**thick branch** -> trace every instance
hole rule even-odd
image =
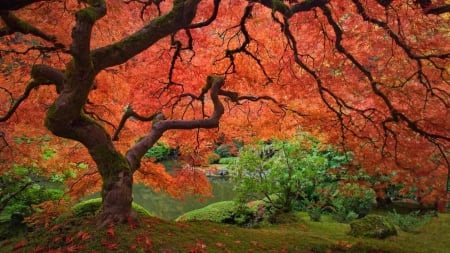
[[[63,80],[63,75],[60,71],[45,65],[34,65],[31,72],[33,80],[29,82],[23,93],[20,97],[16,98],[11,98],[13,102],[5,115],[0,117],[0,122],[7,121],[14,113],[23,101],[25,101],[29,96],[32,90],[37,88],[43,85],[49,85],[53,84],[57,86],[56,87],[57,93],[62,86]]]
[[[127,151],[126,156],[133,171],[137,170],[140,166],[140,161],[149,148],[151,148],[167,130],[176,129],[181,129],[186,130],[191,129],[204,128],[209,129],[219,127],[219,121],[224,112],[224,108],[218,96],[224,83],[224,79],[220,77],[215,77],[209,76],[207,79],[207,83],[205,87],[210,87],[210,94],[214,107],[213,113],[208,119],[190,120],[162,120],[154,123],[148,135],[141,140],[134,146]]]
[[[310,11],[315,8],[323,6],[329,2],[331,1],[329,0],[305,0],[290,7],[284,3],[283,2],[282,0],[253,0],[249,2],[256,2],[261,4],[277,12],[281,13],[284,17],[288,18],[292,17],[295,13],[301,12]]]
[[[125,109],[125,111],[119,124],[115,132],[114,131],[113,140],[116,141],[119,139],[120,130],[121,131],[125,125],[126,121],[130,118],[135,118],[141,121],[145,121],[144,122],[148,121],[152,121],[156,120],[156,117],[162,113],[159,112],[155,113],[148,117],[144,117],[138,114],[132,109],[131,105],[127,105]]]
[[[32,4],[38,2],[49,1],[47,0],[0,0],[0,11],[18,10],[24,7]]]
[[[186,28],[192,21],[195,16],[198,4],[201,0],[191,0],[183,1],[179,0],[174,2],[172,10],[165,15],[156,18],[140,30],[118,42],[108,46],[94,50],[92,53],[92,58],[96,72],[98,72],[106,68],[124,63],[125,62],[134,56],[145,50],[159,40],[183,28]]]
[[[198,28],[202,27],[207,26],[213,22],[216,19],[218,12],[219,7],[221,0],[214,0],[214,7],[213,12],[211,16],[211,17],[204,21],[199,23],[193,24],[188,27],[189,29]]]
[[[399,111],[385,93],[382,92],[379,88],[380,83],[375,80],[371,72],[365,67],[350,53],[346,49],[342,44],[343,36],[343,32],[342,30],[332,16],[331,10],[326,6],[321,8],[329,23],[332,27],[335,33],[336,38],[335,43],[335,48],[356,66],[366,77],[369,81],[373,92],[379,97],[381,98],[387,107],[392,117],[392,121],[397,122],[402,121],[406,122],[408,127],[413,131],[430,140],[433,141],[436,139],[442,139],[440,140],[450,141],[450,137],[442,135],[432,133],[420,128],[415,122]],[[355,2],[359,8],[360,6],[359,0],[353,0],[354,4]],[[405,44],[399,43],[400,48]],[[414,58],[414,55],[408,55],[409,57]]]
[[[106,14],[106,3],[102,0],[95,1],[90,1],[92,2],[91,6],[81,10],[77,11],[76,16],[76,25],[72,31],[72,35],[73,41],[70,49],[76,63],[82,64],[86,64],[90,62],[90,44],[91,38],[92,28],[95,22],[101,18]]]
[[[49,35],[37,28],[33,26],[27,22],[20,19],[11,12],[7,11],[8,12],[0,12],[0,16],[4,23],[5,23],[6,27],[1,30],[0,31],[0,36],[3,36],[15,33],[15,32],[19,32],[25,34],[31,34],[38,37],[42,38],[45,40],[52,42],[56,42],[56,37],[52,35]]]
[[[424,13],[427,14],[433,14],[438,15],[450,12],[450,4],[446,4],[441,6],[429,8],[424,10]]]

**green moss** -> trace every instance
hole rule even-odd
[[[58,219],[59,223],[52,223],[50,228],[36,227],[25,237],[12,238],[0,242],[0,252],[36,252],[36,248],[46,252],[66,250],[70,248],[76,248],[78,252],[111,252],[106,247],[110,245],[116,245],[115,252],[226,252],[336,252],[357,253],[366,252],[389,253],[421,253],[425,252],[442,253],[447,253],[450,246],[448,235],[450,228],[450,214],[443,214],[435,218],[423,227],[420,234],[405,233],[399,230],[399,235],[392,239],[382,240],[367,238],[357,238],[347,235],[348,224],[333,222],[331,218],[325,215],[322,222],[308,222],[307,213],[299,213],[305,218],[306,226],[302,223],[297,223],[267,226],[262,229],[245,229],[225,224],[206,222],[185,223],[166,221],[153,217],[138,220],[138,224],[130,229],[130,224],[118,224],[113,227],[114,236],[111,236],[111,227],[99,229],[96,224],[96,220],[91,217],[69,217],[65,219]],[[89,239],[85,240],[80,237],[81,234],[88,235]],[[144,243],[147,237],[151,243]]]
[[[231,220],[233,220],[233,216],[235,211],[235,205],[233,201],[224,201],[220,202],[214,203],[203,208],[191,211],[184,214],[177,218],[176,221],[209,221],[221,223],[227,223]]]
[[[273,0],[272,2],[272,6],[273,10],[281,12],[283,14],[288,17],[292,16],[292,13],[290,9],[283,1],[277,0]]]
[[[361,219],[350,222],[350,230],[349,234],[356,237],[365,237],[382,239],[386,238],[390,236],[397,235],[396,227],[386,218],[382,216],[378,215],[368,215]]]
[[[93,215],[97,214],[99,212],[101,208],[102,200],[101,198],[93,198],[95,199],[91,199],[83,201],[77,204],[72,207],[72,211],[73,211],[75,216],[77,217]],[[134,202],[132,204],[132,209],[136,212],[141,216],[147,217],[151,217],[154,216],[153,214],[140,205]]]
[[[104,11],[99,12],[99,10],[91,7],[88,7],[77,12],[77,17],[89,22],[92,23],[101,18],[107,13]],[[97,7],[104,6],[105,6],[105,2],[102,0],[87,0],[86,2],[91,6]]]
[[[268,217],[268,221],[273,224],[280,224],[297,223],[302,220],[300,218],[295,212],[276,212]]]

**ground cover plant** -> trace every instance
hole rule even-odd
[[[177,223],[156,218],[141,218],[138,222],[134,221],[127,224],[120,224],[98,230],[94,217],[74,218],[65,219],[53,224],[48,228],[38,228],[26,238],[20,238],[0,242],[0,249],[4,252],[102,252],[108,251],[117,252],[359,252],[421,253],[426,252],[446,253],[450,245],[447,238],[450,221],[450,215],[444,214],[433,218],[415,233],[410,233],[399,230],[397,235],[382,240],[349,236],[350,225],[333,221],[331,217],[325,215],[322,222],[316,222],[310,221],[307,213],[297,213],[300,220],[294,223],[278,225],[271,225],[255,229],[242,228],[237,226],[203,221]]]

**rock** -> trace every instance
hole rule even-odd
[[[368,215],[363,218],[358,220],[355,220],[350,223],[350,230],[349,234],[356,237],[365,237],[382,239],[386,238],[390,236],[397,235],[397,231],[394,225],[386,218],[382,216],[378,215]]]

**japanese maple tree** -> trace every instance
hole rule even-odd
[[[92,171],[76,179],[79,195],[86,189],[101,182],[103,203],[102,223],[126,221],[131,211],[133,178],[178,195],[183,192],[205,194],[205,179],[190,169],[183,170],[176,176],[172,176],[142,157],[162,136],[171,145],[180,147],[185,160],[192,164],[198,164],[214,139],[220,134],[242,140],[288,135],[300,129],[308,131],[355,153],[355,161],[371,174],[392,175],[406,185],[417,188],[417,196],[432,202],[446,198],[450,164],[448,159],[449,145],[450,15],[450,3],[437,0],[360,1],[306,0],[292,1],[270,0],[225,1],[215,0],[81,0],[1,0],[0,4],[1,30],[0,107],[2,166],[34,158],[32,146],[14,148],[13,136],[41,136],[49,132],[63,139],[51,141],[58,153],[58,165],[86,161],[89,155],[95,164]],[[47,161],[47,166],[54,166],[54,162]]]

